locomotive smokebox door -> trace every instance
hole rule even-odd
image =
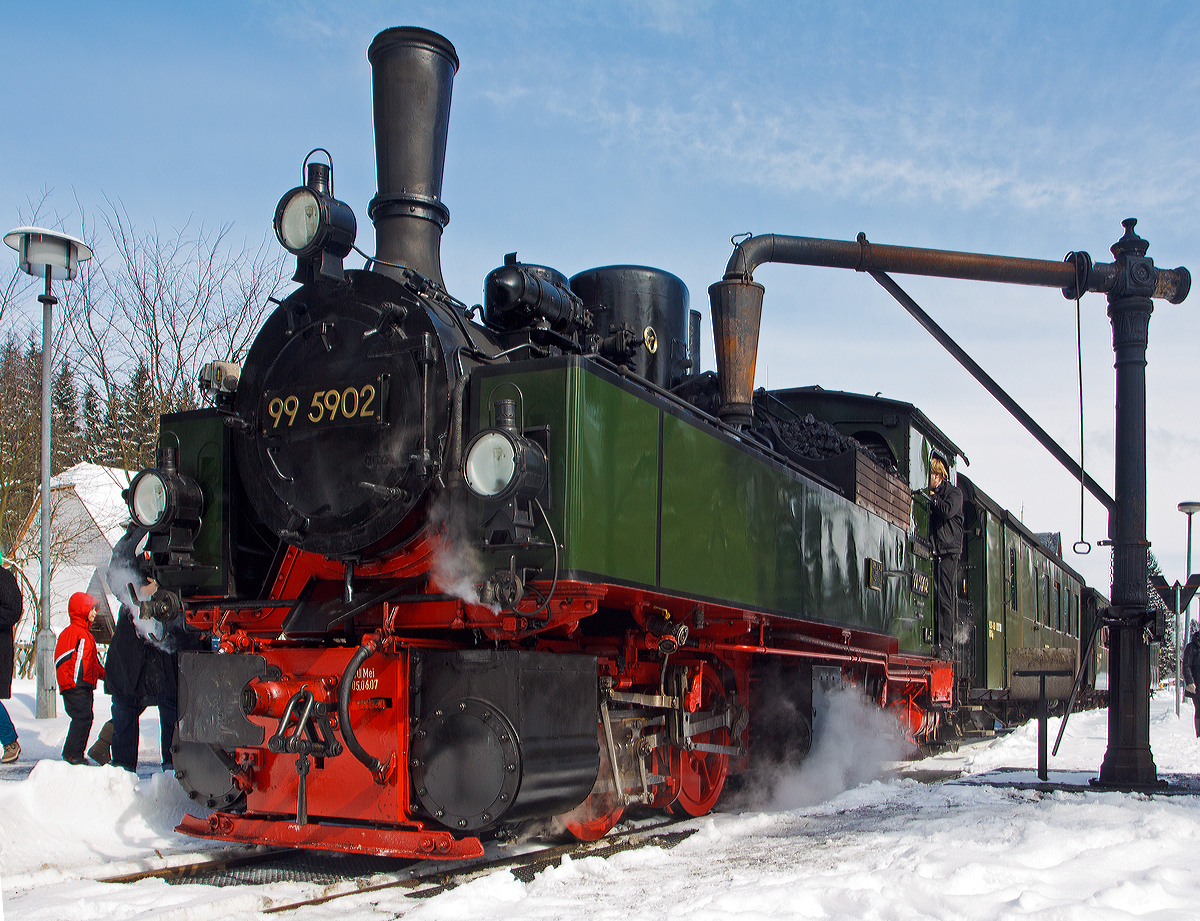
[[[477,831],[500,823],[568,811],[588,797],[599,771],[598,698],[595,657],[498,650],[414,651],[411,661],[412,710],[409,764],[415,810],[456,831]]]

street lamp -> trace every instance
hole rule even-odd
[[[48,229],[27,226],[18,228],[5,235],[4,242],[18,252],[19,269],[32,276],[45,278],[45,291],[37,297],[43,307],[42,354],[41,453],[41,572],[40,605],[35,646],[37,682],[36,718],[41,719],[54,718],[56,714],[54,651],[54,636],[50,628],[50,467],[52,308],[58,302],[51,292],[51,280],[71,280],[77,275],[79,263],[92,258],[92,250],[79,239]]]

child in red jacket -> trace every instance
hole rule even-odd
[[[96,643],[89,630],[97,615],[96,601],[91,595],[80,592],[70,596],[68,607],[70,623],[58,638],[55,651],[56,676],[66,712],[71,720],[62,754],[64,760],[72,764],[87,764],[84,753],[93,720],[93,705],[94,691],[98,681],[104,677],[104,669],[99,657]]]

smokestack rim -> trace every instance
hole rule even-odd
[[[438,33],[420,27],[400,26],[383,30],[375,36],[367,52],[368,61],[374,66],[376,62],[376,58],[385,54],[397,45],[424,47],[444,57],[451,62],[456,74],[460,64],[454,45],[446,38]]]
[[[368,218],[373,222],[390,217],[415,217],[430,221],[440,228],[447,226],[450,218],[448,207],[437,198],[415,193],[402,192],[398,193],[377,193],[368,204]]]

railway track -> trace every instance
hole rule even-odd
[[[499,869],[507,869],[525,883],[544,870],[561,864],[563,858],[608,857],[621,852],[649,846],[672,848],[696,832],[695,828],[671,830],[680,820],[661,822],[606,836],[598,841],[545,846],[522,854],[468,862],[446,870],[427,861],[406,861],[350,855],[317,853],[295,849],[263,849],[248,853],[243,851],[210,859],[107,878],[99,882],[127,884],[154,877],[174,884],[263,885],[286,881],[344,883],[351,888],[297,901],[287,902],[261,909],[266,914],[284,913],[307,906],[319,905],[345,898],[390,890],[403,890],[406,898],[429,898]],[[361,885],[361,881],[380,874],[409,874],[375,884]]]
[[[263,913],[283,913],[307,906],[324,904],[342,898],[392,889],[408,889],[404,896],[411,898],[429,898],[499,869],[509,869],[517,879],[527,883],[546,868],[559,866],[566,855],[574,859],[593,856],[605,858],[624,851],[650,846],[672,848],[693,834],[696,828],[665,832],[664,827],[676,823],[663,823],[652,827],[608,836],[600,841],[547,847],[526,854],[473,863],[451,871],[437,871],[357,889],[279,905],[266,909]]]
[[[232,853],[209,859],[155,868],[96,880],[103,883],[127,884],[146,879],[156,878],[171,882],[195,881],[200,882],[220,872],[236,868],[253,866],[282,858],[297,852],[294,848],[238,848]]]

